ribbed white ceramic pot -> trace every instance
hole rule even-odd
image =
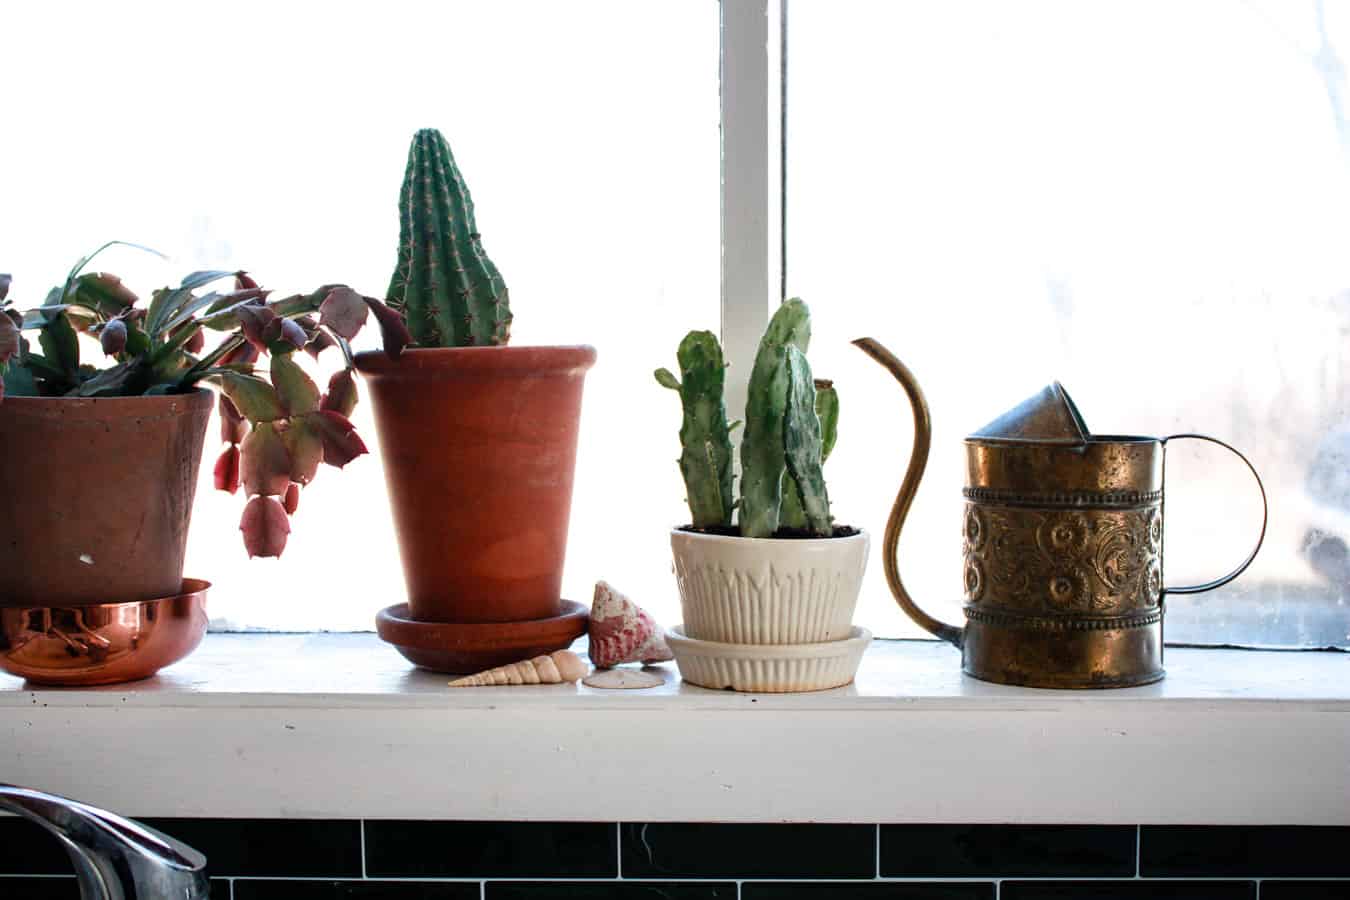
[[[684,633],[692,639],[737,644],[801,644],[840,640],[849,637],[871,540],[865,530],[848,537],[813,539],[760,539],[704,534],[676,529],[670,533],[676,576],[682,605]]]

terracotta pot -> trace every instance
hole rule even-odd
[[[98,399],[5,397],[0,408],[0,607],[53,607],[151,600],[176,596],[182,587],[185,546],[206,429],[214,394],[201,390],[185,395]]]
[[[580,346],[411,349],[394,361],[379,352],[358,354],[356,363],[369,385],[408,594],[408,616],[420,621],[461,623],[514,622],[558,617],[562,612],[561,579],[566,545],[584,374],[596,360],[594,348]]]

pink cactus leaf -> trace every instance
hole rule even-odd
[[[12,279],[11,274],[0,274],[0,301],[2,301],[6,298]]]
[[[240,470],[242,482],[248,495],[282,496],[291,481],[291,456],[274,421],[256,424],[240,446],[241,456]]]
[[[282,406],[289,415],[301,415],[318,410],[320,401],[320,390],[295,361],[290,353],[273,353],[271,361],[270,372],[272,384],[281,402]]]
[[[236,290],[258,289],[259,285],[246,271],[241,270],[235,273],[235,278]]]
[[[300,484],[292,483],[288,488],[284,497],[283,504],[285,511],[288,515],[294,515],[298,507],[300,496]]]
[[[323,434],[313,415],[293,417],[279,433],[290,459],[289,480],[304,486],[311,482],[325,456]]]
[[[352,370],[348,369],[342,369],[333,375],[330,379],[327,392],[321,400],[320,409],[336,412],[345,417],[349,417],[357,404],[358,400],[358,394]]]
[[[221,429],[221,440],[228,444],[237,444],[243,441],[248,433],[248,424],[229,397],[222,393],[218,395],[218,413]]]
[[[279,331],[279,339],[289,344],[296,349],[300,349],[306,344],[308,337],[302,326],[290,319],[279,319],[280,324]]]
[[[330,465],[341,468],[359,456],[369,452],[349,420],[339,413],[331,410],[321,410],[312,417],[317,424],[322,437],[324,461]]]
[[[320,324],[327,326],[340,336],[349,340],[356,336],[367,321],[369,310],[362,296],[349,287],[339,286],[330,291],[320,306]]]
[[[274,311],[261,303],[250,303],[238,308],[236,315],[240,323],[242,335],[259,353],[266,352],[269,339],[268,333],[278,318]],[[275,326],[278,331],[280,326]]]
[[[216,489],[232,494],[236,492],[240,483],[240,453],[238,447],[232,444],[225,448],[215,464],[214,471],[214,485]]]
[[[8,315],[2,315],[0,319],[0,365],[4,364],[15,354],[19,352],[20,346],[20,329]]]
[[[375,298],[363,297],[366,303],[375,316],[381,330],[383,347],[387,355],[392,358],[400,356],[406,346],[412,342],[412,337],[400,313]]]
[[[126,346],[128,331],[125,322],[119,319],[113,319],[104,325],[99,335],[101,348],[106,355],[114,356],[124,351]]]
[[[315,330],[313,335],[305,345],[304,350],[313,358],[317,360],[319,356],[324,350],[336,345],[336,341],[325,331],[321,330]]]
[[[220,365],[224,366],[231,365],[252,365],[259,357],[259,352],[254,345],[247,341],[244,341],[223,356],[220,360]]]
[[[11,308],[1,310],[14,324],[18,328],[22,329],[23,323],[23,316],[18,310]]]
[[[284,507],[270,496],[255,496],[245,506],[240,525],[246,549],[250,557],[279,557],[285,548],[290,530],[290,524]]]

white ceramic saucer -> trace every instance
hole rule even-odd
[[[690,683],[712,689],[729,689],[747,692],[790,692],[823,690],[849,684],[853,679],[873,635],[863,627],[853,627],[848,638],[842,640],[808,644],[733,644],[693,639],[686,636],[682,624],[668,631],[667,637],[683,679]]]

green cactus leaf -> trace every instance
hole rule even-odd
[[[5,396],[16,397],[25,397],[38,396],[39,392],[38,386],[31,371],[24,365],[20,365],[16,360],[4,367],[0,367],[0,383]]]
[[[221,388],[234,404],[241,414],[251,422],[258,423],[284,418],[286,414],[276,390],[266,381],[255,376],[226,372],[219,376]]]
[[[145,329],[154,338],[167,331],[170,323],[184,307],[195,299],[193,290],[220,279],[234,276],[234,271],[224,271],[212,270],[195,272],[186,276],[177,288],[156,290],[153,294],[146,318]]]
[[[290,458],[290,481],[306,486],[314,477],[324,457],[323,432],[313,416],[297,416],[290,419],[288,426],[280,434]]]
[[[739,524],[741,536],[763,538],[771,537],[781,525],[782,486],[786,465],[784,450],[784,428],[789,382],[786,354],[790,346],[805,354],[810,336],[809,309],[800,299],[792,299],[782,303],[771,319],[761,340],[750,378],[745,417],[746,425],[741,447],[742,474]]]
[[[783,430],[786,468],[797,488],[809,531],[816,536],[828,536],[833,532],[827,492],[822,470],[822,445],[820,420],[816,413],[816,392],[809,365],[804,354],[794,346],[789,346],[786,351],[789,390]]]
[[[77,334],[66,313],[62,311],[50,319],[42,328],[39,334],[39,342],[46,357],[56,365],[73,380],[79,369],[80,354]]]
[[[654,371],[655,380],[663,387],[676,391],[681,391],[681,386],[680,381],[667,369],[663,368],[659,368]]]
[[[320,392],[317,386],[294,360],[291,353],[272,353],[270,369],[271,381],[284,409],[288,415],[300,415],[318,410],[320,401]]]
[[[10,317],[6,315],[0,315],[0,365],[4,364],[13,356],[17,355],[20,351],[20,330]]]
[[[278,422],[269,421],[256,424],[240,445],[240,476],[247,495],[280,496],[284,494],[291,480],[292,464],[289,451],[278,428]]]

